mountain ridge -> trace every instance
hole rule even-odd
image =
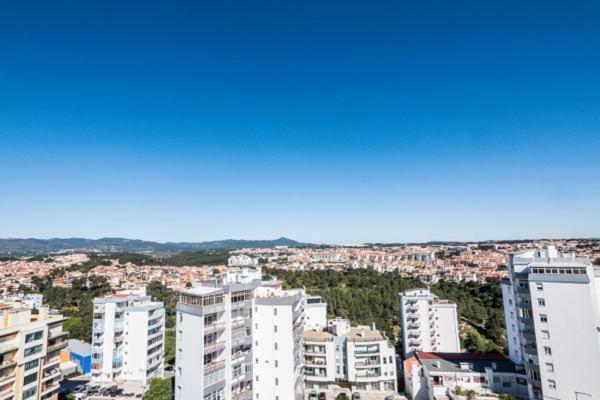
[[[245,248],[249,247],[264,248],[278,246],[296,247],[301,246],[312,246],[313,244],[299,242],[295,240],[283,237],[270,240],[229,239],[199,242],[159,242],[113,237],[108,237],[96,239],[73,238],[52,238],[48,239],[26,238],[0,238],[0,255],[9,256],[22,256],[73,251],[114,252],[170,252],[193,251]]]

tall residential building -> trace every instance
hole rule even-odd
[[[252,342],[252,319],[254,292],[261,283],[261,269],[228,270],[223,279],[204,281],[201,285],[182,292],[177,307],[177,338],[175,393],[175,400],[252,400],[253,365]]]
[[[587,400],[600,399],[600,381],[598,374],[600,367],[600,269],[592,265],[589,259],[566,253],[560,253],[550,245],[543,249],[522,251],[511,255],[509,259],[509,281],[503,282],[504,305],[511,360],[524,366],[527,374],[529,397],[533,399]]]
[[[388,394],[396,394],[396,370],[395,349],[383,332],[368,326],[351,327],[349,321],[344,319],[335,319],[328,321],[328,326],[323,329],[309,329],[304,331],[304,375],[306,391],[325,391],[333,394],[342,387],[349,387],[353,393],[357,391],[366,397],[373,392]]]
[[[440,299],[428,289],[415,289],[399,293],[400,305],[400,314],[399,319],[401,324],[403,347],[405,357],[417,351],[432,352],[461,352],[458,328],[458,320],[456,304],[450,301]]]
[[[255,290],[253,322],[254,366],[254,399],[289,400],[302,400],[304,395],[304,386],[302,370],[302,336],[304,331],[306,295],[302,289],[282,290],[281,282],[266,282]]]
[[[40,307],[38,315],[32,314],[31,308],[19,302],[8,304],[0,303],[0,400],[26,400],[57,399],[60,385],[61,375],[59,366],[60,360],[60,351],[67,346],[66,334],[63,330],[64,316],[50,314],[47,306]]]
[[[95,382],[131,381],[140,382],[146,385],[151,378],[162,377],[164,362],[164,337],[165,317],[164,306],[162,302],[153,302],[143,287],[138,290],[124,291],[94,299],[94,307],[92,337],[92,373],[91,380]]]

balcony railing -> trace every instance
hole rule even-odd
[[[204,372],[205,374],[208,373],[218,370],[225,367],[225,362],[223,361],[216,361],[218,362],[214,362],[207,364],[204,365]]]

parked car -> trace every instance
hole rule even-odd
[[[326,400],[326,393],[324,392],[320,392],[318,395],[318,400]]]
[[[361,398],[360,393],[356,392],[355,391],[352,395],[351,399],[354,400],[361,400]]]
[[[317,400],[317,392],[315,391],[311,391],[309,394],[308,399],[311,400]]]

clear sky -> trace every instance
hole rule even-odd
[[[14,1],[0,4],[0,237],[88,237],[117,236],[163,241],[196,241],[229,238],[263,239],[285,236],[304,241],[348,243],[383,241],[467,240],[503,238],[600,236],[600,2],[510,1],[136,1]]]

